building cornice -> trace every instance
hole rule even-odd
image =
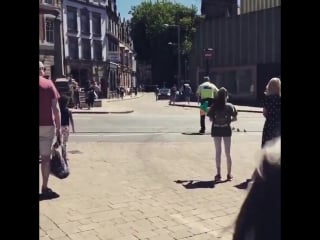
[[[55,6],[44,4],[40,3],[39,6],[39,14],[51,14],[56,16],[60,15],[61,11],[59,10],[61,9]]]
[[[100,6],[88,1],[86,2],[84,2],[76,0],[68,0],[69,3],[70,2],[80,5],[84,6],[93,7],[100,9],[104,9],[105,11],[106,7],[107,6],[100,5]],[[66,3],[68,1],[63,1],[66,2],[63,4],[68,4]]]

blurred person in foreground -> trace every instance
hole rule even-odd
[[[267,142],[262,150],[262,157],[253,182],[249,189],[249,192],[241,208],[238,216],[236,222],[233,240],[281,240],[281,202],[281,186],[281,141],[280,137],[273,140],[268,142]]]
[[[61,142],[61,121],[59,103],[58,105],[59,94],[52,81],[48,81],[44,76],[44,67],[43,63],[39,62],[39,152],[41,156],[41,161],[42,185],[41,192],[43,197],[49,199],[59,197],[59,195],[53,191],[48,187],[48,183],[50,172],[51,149],[54,137],[56,135],[58,141]]]

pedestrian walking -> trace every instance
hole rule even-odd
[[[157,87],[155,88],[155,92],[156,102],[158,100],[159,92],[159,88]]]
[[[94,87],[91,86],[88,90],[86,96],[87,94],[86,98],[86,102],[88,106],[88,108],[89,110],[92,106],[93,107],[96,94],[95,93]]]
[[[177,88],[175,84],[174,84],[170,90],[170,96],[169,105],[173,105],[171,104],[175,105],[176,100]]]
[[[58,102],[59,94],[52,81],[48,81],[44,76],[44,65],[39,61],[39,152],[41,156],[41,165],[42,183],[41,192],[43,198],[48,199],[59,197],[59,195],[51,189],[48,186],[49,177],[50,173],[50,161],[51,149],[53,142],[55,134],[57,138],[61,143],[61,123],[60,110]]]
[[[190,103],[190,97],[192,93],[192,89],[191,89],[190,85],[185,85],[184,92],[185,100],[189,105]]]
[[[74,134],[75,130],[72,112],[68,107],[69,99],[68,97],[63,95],[63,96],[60,97],[59,102],[61,117],[61,124],[62,142],[61,140],[62,148],[62,154],[65,159],[68,159],[67,154],[67,144],[69,137],[70,132],[69,127],[70,123]]]
[[[198,104],[200,101],[200,105],[204,105],[206,101],[209,108],[214,102],[214,98],[215,100],[218,90],[218,88],[213,84],[208,76],[207,76],[205,77],[204,78],[204,82],[198,86],[196,93],[198,97]],[[206,129],[205,124],[205,119],[206,113],[201,107],[200,109],[200,128],[199,132],[200,134],[204,134]]]

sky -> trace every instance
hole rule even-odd
[[[140,3],[144,1],[145,0],[117,0],[117,9],[121,16],[121,19],[125,18],[127,20],[131,18],[131,15],[127,13],[131,10],[131,6],[135,6],[140,4]],[[191,5],[195,5],[196,6],[198,10],[198,14],[200,14],[201,4],[201,0],[172,0],[172,2],[174,2],[182,4],[188,7],[191,7]]]

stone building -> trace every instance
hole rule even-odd
[[[107,42],[106,31],[106,25],[107,19],[106,12],[107,0],[64,0],[62,5],[63,17],[64,48],[65,58],[65,64],[66,72],[72,76],[79,83],[80,87],[85,88],[89,86],[89,82],[93,80],[99,84],[104,77],[106,65]]]
[[[64,74],[63,63],[63,54],[62,37],[61,14],[61,0],[39,0],[39,61],[43,62],[46,68],[46,77],[54,80],[58,77],[60,77]]]

